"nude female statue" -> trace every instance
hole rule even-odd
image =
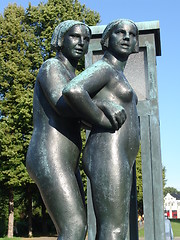
[[[107,25],[103,33],[101,42],[102,47],[105,52],[103,57],[75,78],[67,85],[63,91],[64,98],[75,111],[84,119],[92,124],[92,129],[85,148],[83,160],[85,171],[89,178],[91,183],[93,202],[97,223],[97,229],[96,240],[125,240],[127,235],[129,214],[130,196],[132,181],[132,169],[139,147],[139,123],[136,105],[138,100],[136,95],[123,73],[128,58],[131,53],[137,52],[139,48],[138,41],[138,29],[133,21],[120,19]],[[104,122],[104,117],[102,113],[109,119],[111,126],[108,131],[108,124]]]
[[[59,24],[54,31],[51,42],[52,47],[56,50],[56,57],[50,59],[43,63],[39,71],[35,85],[33,103],[33,115],[34,129],[28,150],[26,163],[28,172],[37,185],[39,189],[46,207],[52,219],[57,230],[59,240],[84,240],[86,233],[86,215],[80,191],[75,174],[76,174],[81,147],[82,143],[80,133],[80,123],[79,119],[75,113],[66,103],[63,98],[62,93],[63,89],[71,79],[75,77],[75,69],[80,58],[88,51],[88,47],[91,34],[89,27],[83,23],[77,21],[69,20]]]

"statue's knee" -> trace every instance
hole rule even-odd
[[[69,230],[67,234],[71,234],[72,235],[67,238],[68,239],[72,239],[72,240],[76,239],[77,240],[81,240],[85,239],[86,234],[87,230],[87,225],[86,218],[82,216],[77,216],[79,217],[75,216],[77,217],[72,217],[71,219],[71,223],[69,225]]]
[[[98,229],[97,237],[98,236],[100,237],[96,239],[115,239],[113,240],[120,239],[125,239],[127,234],[127,230],[128,230],[126,226],[123,225],[125,224],[119,224],[115,225],[111,224],[102,224]]]
[[[79,231],[80,234],[82,235],[86,234],[87,228],[87,223],[86,218],[82,217],[81,217],[77,220],[76,224],[77,224],[75,227],[76,230]]]

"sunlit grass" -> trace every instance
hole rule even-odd
[[[175,237],[180,237],[180,220],[179,219],[175,220],[177,219],[170,220],[171,222],[171,223],[173,231],[174,238]],[[139,237],[144,237],[144,227],[141,227],[138,232],[139,233]]]
[[[4,237],[5,238],[0,238],[0,240],[21,240],[21,238],[20,237],[16,237],[12,238]]]
[[[179,219],[177,220],[173,220],[175,219],[171,220],[170,219],[173,231],[174,237],[180,237],[180,220]]]
[[[144,237],[144,227],[141,227],[138,231],[139,238],[140,237]]]

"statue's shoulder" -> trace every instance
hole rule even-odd
[[[59,59],[53,58],[49,58],[51,59],[46,60],[42,65],[40,68],[39,73],[41,75],[49,75],[47,74],[52,72],[54,73],[56,72],[58,73],[62,71],[63,67],[61,61],[57,60]]]
[[[43,70],[48,69],[50,69],[48,68],[54,67],[58,65],[58,67],[60,63],[61,65],[61,63],[58,59],[54,58],[51,58],[47,60],[42,64],[41,69],[45,69]]]
[[[104,60],[104,58],[102,58],[93,64],[97,65],[98,67],[109,68],[110,67],[107,61]]]
[[[47,79],[47,75],[48,76],[52,75],[48,73],[54,72],[54,71],[56,67],[54,67],[58,64],[57,60],[58,61],[57,59],[53,58],[50,59],[46,60],[41,66],[38,73],[37,78],[37,79],[41,80],[39,79]]]
[[[111,70],[111,66],[105,61],[103,60],[105,59],[101,59],[99,60],[91,65],[91,66],[87,68],[87,71],[96,72],[100,71],[101,69],[101,73],[106,73],[106,72]]]

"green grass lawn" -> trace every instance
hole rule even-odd
[[[177,219],[170,220],[171,222],[171,223],[173,231],[174,237],[180,237],[180,219],[176,220]],[[144,228],[143,226],[140,230],[139,228],[139,237],[144,237]]]
[[[171,220],[171,223],[173,231],[174,237],[180,237],[180,219],[177,220],[173,219],[175,220]]]
[[[144,227],[143,227],[141,228],[140,228],[138,232],[139,236],[140,237],[144,237]]]
[[[21,238],[19,237],[10,238],[4,237],[5,238],[0,238],[0,240],[21,240]]]

